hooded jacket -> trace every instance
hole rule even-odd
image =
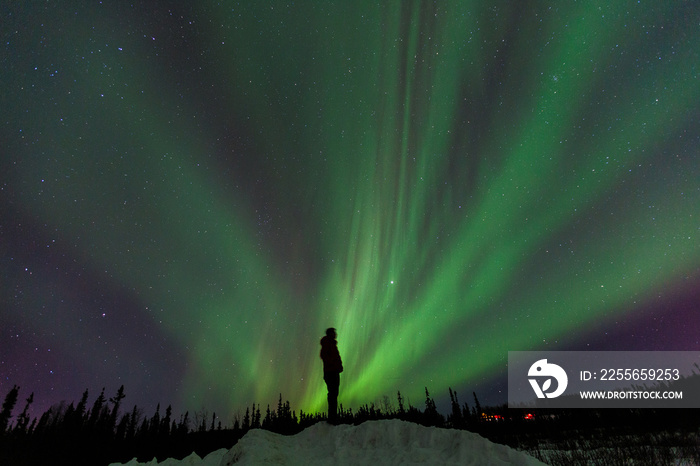
[[[337,341],[329,336],[325,336],[320,340],[321,348],[320,356],[323,361],[324,368],[324,372],[335,372],[339,373],[343,371],[342,361],[337,346]]]

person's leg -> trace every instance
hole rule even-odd
[[[337,401],[339,390],[339,373],[328,373],[323,375],[326,382],[328,390],[328,418],[330,422],[335,422],[337,415]]]

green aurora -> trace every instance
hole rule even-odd
[[[433,393],[460,388],[504,374],[508,350],[564,349],[582,335],[632,317],[660,296],[683,292],[698,281],[700,216],[698,7],[691,2],[576,2],[552,8],[549,2],[405,2],[249,2],[203,2],[195,8],[163,2],[154,13],[125,6],[93,6],[80,14],[42,10],[58,17],[33,35],[21,27],[30,10],[14,15],[16,33],[4,32],[4,41],[16,48],[3,74],[7,114],[3,132],[11,152],[4,163],[14,208],[45,229],[94,281],[124,290],[141,318],[152,323],[185,360],[169,381],[132,381],[125,372],[127,394],[170,383],[183,408],[216,407],[233,412],[252,402],[274,403],[280,393],[306,412],[326,409],[318,342],[326,327],[336,326],[345,367],[339,400],[347,408],[403,392],[416,404],[427,385]],[[43,318],[24,317],[29,300],[10,308],[36,335],[54,331],[52,342],[66,354],[79,334],[70,327],[73,316],[47,312]],[[104,312],[119,330],[109,340],[137,341],[138,329],[108,305]],[[102,365],[100,352],[75,354],[87,373]],[[38,291],[34,307],[80,290]],[[41,40],[44,52],[22,54]],[[162,362],[139,356],[153,366]]]

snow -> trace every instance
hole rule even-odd
[[[168,459],[160,463],[155,460],[147,463],[139,463],[134,459],[124,465],[175,466],[284,465],[393,465],[539,465],[545,464],[526,454],[503,445],[496,444],[476,434],[461,430],[426,427],[400,420],[379,420],[366,422],[359,425],[341,425],[335,426],[322,422],[316,424],[293,436],[285,436],[259,429],[250,430],[231,450],[222,449],[211,453],[202,459],[195,454],[181,460]]]
[[[209,454],[203,459],[199,457],[196,453],[193,453],[187,457],[181,460],[170,458],[158,463],[155,458],[149,462],[143,463],[139,463],[135,458],[123,465],[130,466],[143,466],[141,465],[155,466],[219,466],[223,457],[229,450],[224,449],[220,449]],[[117,466],[119,463],[114,463],[109,466]]]

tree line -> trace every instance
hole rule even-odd
[[[37,418],[30,419],[30,408],[34,400],[33,392],[20,404],[20,387],[15,385],[5,397],[0,412],[0,464],[71,464],[88,462],[92,464],[108,464],[114,462],[127,462],[136,457],[139,461],[162,460],[172,457],[183,458],[195,451],[201,457],[219,448],[231,448],[249,429],[263,429],[286,435],[293,435],[318,422],[326,420],[326,413],[309,413],[292,410],[289,401],[284,401],[281,393],[276,407],[268,405],[264,411],[259,403],[247,407],[243,416],[234,416],[233,425],[224,426],[214,413],[210,416],[205,412],[195,413],[192,417],[188,411],[176,418],[170,405],[162,412],[159,404],[150,417],[135,404],[132,409],[124,411],[125,388],[123,384],[112,397],[106,396],[104,387],[93,402],[89,404],[89,393],[86,389],[77,403],[62,402],[53,406]],[[466,420],[476,416],[476,407],[470,411],[467,405],[459,406],[455,395],[450,388],[453,406],[452,413],[446,419],[438,411],[426,387],[425,409],[421,410],[405,402],[399,391],[397,395],[398,407],[394,408],[386,397],[381,407],[372,403],[361,406],[355,411],[339,406],[339,422],[358,424],[367,420],[398,418],[426,425],[464,427]],[[12,415],[19,404],[23,409],[16,415]]]
[[[123,413],[124,386],[120,387],[114,396],[107,398],[104,388],[92,403],[88,403],[89,393],[85,391],[77,404],[63,402],[53,406],[37,418],[30,419],[30,408],[35,399],[33,393],[20,402],[20,388],[14,385],[4,399],[0,412],[0,465],[56,465],[125,463],[136,457],[141,462],[171,458],[182,459],[194,452],[201,457],[221,448],[229,449],[250,429],[263,429],[285,435],[293,435],[318,422],[327,420],[325,413],[295,412],[280,394],[277,406],[254,404],[246,408],[245,414],[234,416],[233,425],[222,425],[215,413],[198,412],[191,416],[188,411],[176,418],[170,405],[162,412],[159,404],[149,417],[137,406]],[[650,433],[672,433],[678,448],[697,444],[698,421],[697,410],[654,409],[510,409],[505,406],[482,407],[475,392],[472,404],[460,403],[456,392],[449,388],[450,408],[447,417],[438,411],[434,400],[426,387],[424,406],[420,409],[409,403],[398,391],[395,406],[387,396],[379,403],[364,404],[355,410],[338,406],[338,423],[357,424],[370,420],[399,419],[428,426],[462,429],[477,433],[495,442],[528,451],[542,459],[546,459],[540,451],[542,443],[568,445],[572,440],[587,436],[594,438],[616,438],[620,436],[641,435],[646,439]],[[12,415],[21,406],[20,414]]]

